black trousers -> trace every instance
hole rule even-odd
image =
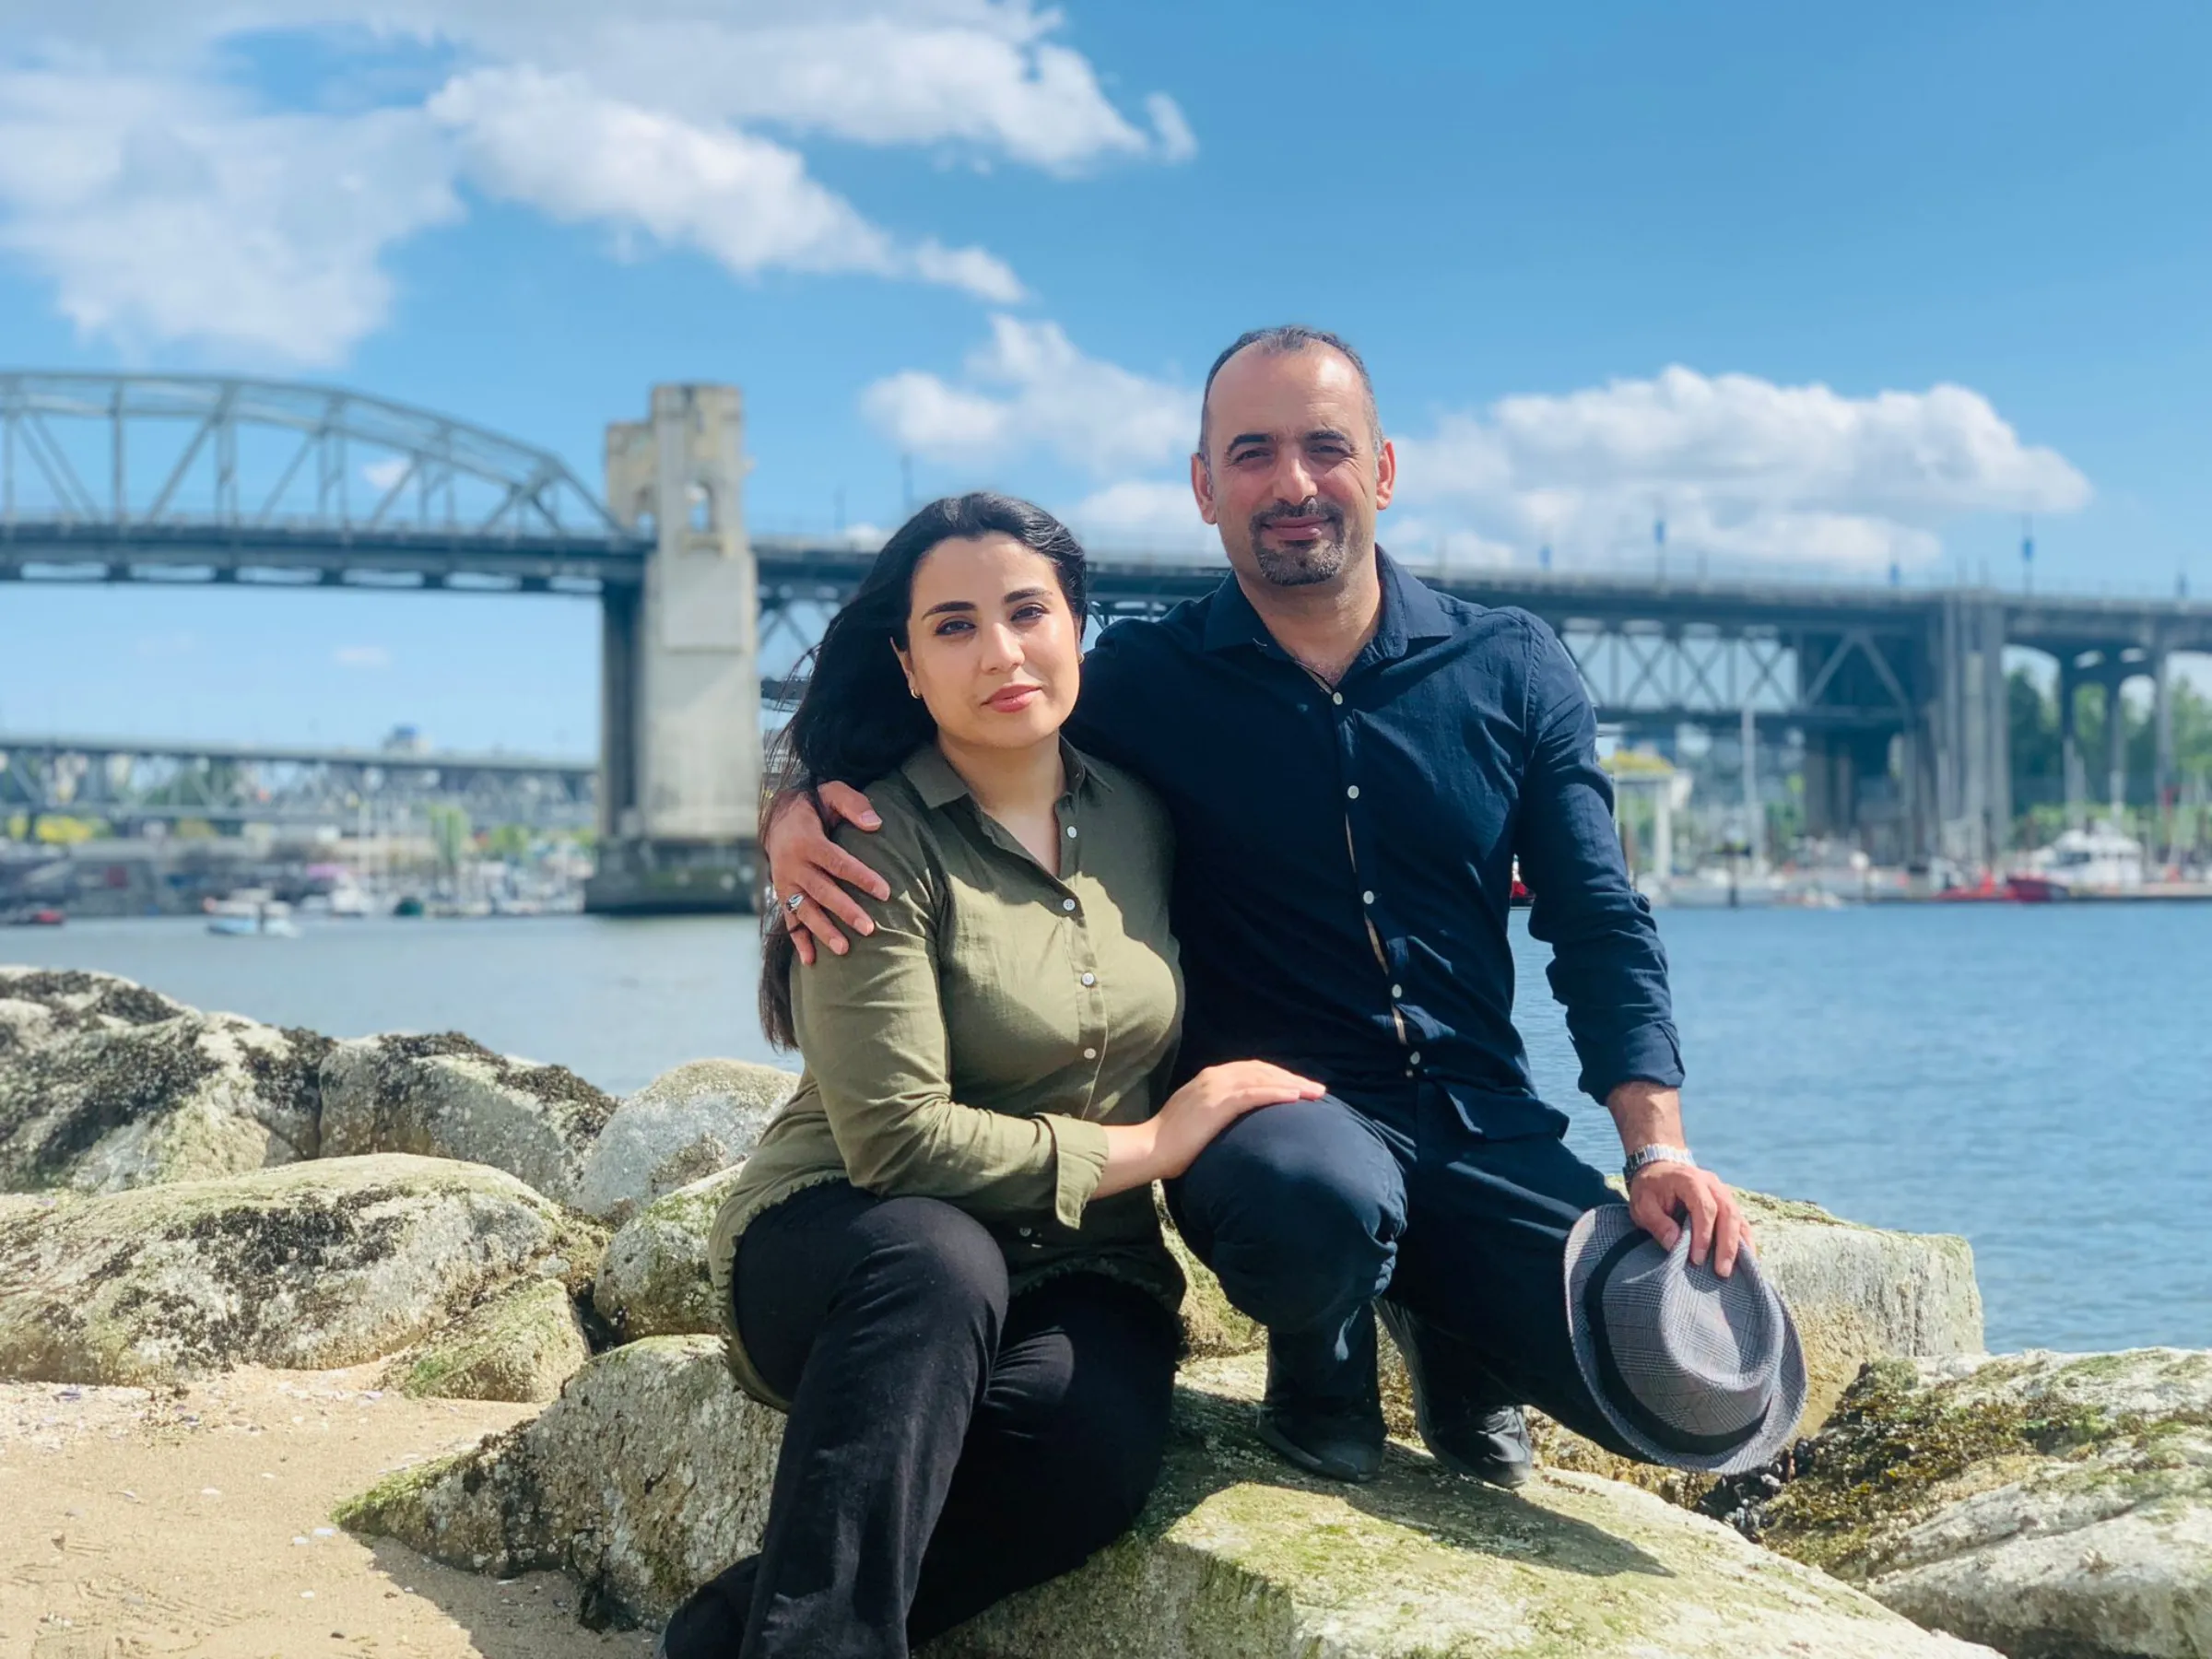
[[[1149,1295],[1097,1275],[1074,1272],[1011,1300],[1002,1249],[982,1225],[954,1206],[929,1198],[877,1198],[839,1182],[804,1190],[756,1218],[742,1238],[735,1270],[735,1317],[747,1351],[764,1379],[792,1403],[740,1649],[744,1659],[894,1659],[1014,1593],[1071,1570],[1128,1528],[1155,1483],[1164,1449],[1180,1331],[1172,1315]]]
[[[1572,1354],[1566,1312],[1563,1248],[1583,1212],[1620,1199],[1554,1135],[1488,1139],[1475,1131],[1442,1088],[1427,1084],[1355,1104],[1333,1096],[1268,1107],[1236,1120],[1166,1190],[1171,1211],[1193,1251],[1215,1271],[1233,1305],[1276,1332],[1348,1348],[1346,1331],[1380,1297],[1412,1313],[1424,1338],[1444,1348],[1427,1371],[1462,1384],[1475,1408],[1528,1404],[1619,1454],[1635,1456],[1596,1406]]]

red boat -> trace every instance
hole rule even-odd
[[[66,922],[65,912],[57,907],[45,906],[18,912],[0,919],[16,925],[46,926],[61,926]]]

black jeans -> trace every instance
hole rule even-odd
[[[1231,1303],[1275,1332],[1335,1341],[1378,1296],[1404,1309],[1447,1347],[1444,1363],[1429,1367],[1478,1396],[1443,1407],[1533,1404],[1567,1427],[1623,1455],[1635,1456],[1596,1406],[1572,1353],[1566,1312],[1563,1248],[1579,1215],[1619,1197],[1553,1135],[1489,1139],[1474,1133],[1442,1088],[1424,1084],[1383,1099],[1353,1105],[1334,1096],[1269,1107],[1238,1119],[1204,1150],[1182,1177],[1166,1185],[1170,1209],[1193,1251],[1216,1272]]]
[[[746,1659],[894,1659],[1014,1593],[1071,1570],[1126,1529],[1150,1493],[1164,1450],[1180,1333],[1172,1314],[1147,1294],[1094,1274],[1071,1273],[1011,1300],[1002,1249],[982,1225],[954,1206],[926,1197],[876,1198],[843,1182],[806,1189],[757,1217],[743,1235],[735,1268],[737,1328],[760,1375],[792,1403],[740,1650]]]

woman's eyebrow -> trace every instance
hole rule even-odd
[[[1008,592],[1004,597],[1003,603],[1010,604],[1043,596],[1049,591],[1043,586],[1031,586]]]
[[[948,612],[972,612],[978,608],[971,601],[954,599],[941,602],[929,607],[924,614],[925,617]]]

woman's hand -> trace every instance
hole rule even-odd
[[[1109,1159],[1093,1197],[1102,1197],[1182,1174],[1210,1142],[1234,1121],[1252,1111],[1290,1100],[1318,1099],[1327,1091],[1323,1084],[1266,1062],[1253,1060],[1218,1065],[1199,1073],[1169,1098],[1153,1119],[1140,1124],[1108,1126]]]
[[[1156,1116],[1156,1155],[1159,1161],[1158,1179],[1180,1177],[1209,1143],[1236,1119],[1254,1110],[1289,1100],[1318,1099],[1326,1092],[1324,1085],[1266,1062],[1253,1060],[1217,1065],[1199,1073],[1171,1096]]]

